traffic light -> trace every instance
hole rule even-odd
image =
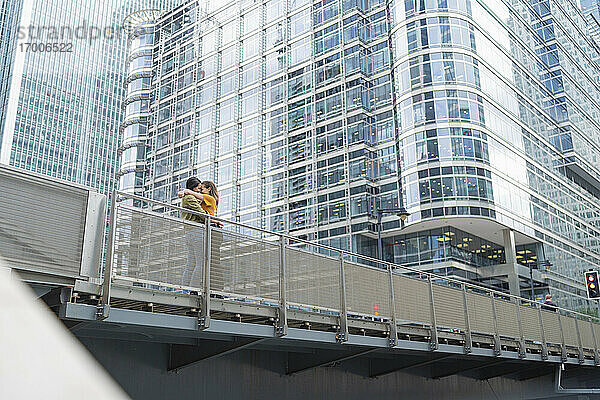
[[[598,271],[586,271],[585,274],[586,285],[587,291],[587,295],[589,299],[600,299],[600,289],[598,279]]]

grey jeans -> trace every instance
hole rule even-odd
[[[198,288],[202,288],[204,255],[204,230],[198,226],[189,230],[185,235],[185,240],[188,254],[187,257],[187,262],[182,275],[181,281],[181,285]]]
[[[185,235],[186,246],[188,253],[186,266],[182,274],[181,285],[200,289],[203,285],[204,257],[204,249],[205,245],[204,240],[205,236],[203,228],[195,227],[188,231]],[[221,245],[223,241],[223,235],[220,228],[212,227],[211,232],[211,271],[219,271],[221,263]]]

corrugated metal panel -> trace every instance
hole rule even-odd
[[[538,341],[541,341],[541,328],[539,322],[539,312],[537,308],[533,308],[528,306],[521,306],[521,314],[524,337],[527,341],[527,339]]]
[[[582,344],[582,347],[594,349],[594,339],[592,333],[592,327],[589,321],[577,320],[579,326]]]
[[[488,334],[494,334],[494,326],[492,305],[491,301],[491,297],[467,291],[467,307],[469,314],[469,320],[472,332],[476,332]]]
[[[115,215],[117,219],[115,235],[113,258],[113,276],[120,276],[147,282],[157,282],[165,284],[178,286],[182,285],[197,288],[202,288],[203,251],[204,247],[204,229],[178,220],[152,215],[129,209],[118,207]]]
[[[82,188],[54,182],[50,178],[44,179],[36,175],[31,175],[6,168],[0,168],[0,253],[10,265],[22,269],[73,277],[79,276],[81,263],[82,244],[86,219],[88,191]]]
[[[505,300],[499,299],[495,299],[497,320],[498,331],[500,336],[506,336],[514,338],[519,338],[520,334],[517,320],[518,322],[516,311],[516,305],[513,303]]]
[[[429,283],[424,281],[410,278],[405,276],[393,275],[393,281],[396,303],[396,310],[398,319],[429,325],[431,324],[431,314],[429,288]]]
[[[211,250],[213,254],[211,258],[211,290],[233,293],[240,295],[278,301],[279,297],[279,267],[280,249],[279,245],[256,239],[236,233],[224,231],[220,229],[213,229],[211,239]]]
[[[433,285],[434,301],[436,317],[436,323],[441,326],[452,327],[452,328],[465,329],[465,319],[463,295],[462,290],[440,285]]]
[[[564,335],[566,345],[571,346],[578,347],[578,342],[577,331],[574,318],[569,316],[562,316],[561,319]]]
[[[545,338],[546,342],[551,343],[557,344],[561,344],[562,341],[560,327],[558,320],[559,314],[556,312],[542,310],[542,318],[544,330]]]
[[[384,270],[378,270],[350,263],[345,263],[346,297],[348,312],[352,312],[391,317],[390,296],[390,289],[388,272]]]
[[[340,299],[339,260],[308,252],[302,250],[286,248],[286,277],[287,299],[289,302],[340,310]]]

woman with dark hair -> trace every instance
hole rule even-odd
[[[216,186],[213,181],[205,181],[201,182],[197,177],[190,177],[186,183],[186,189],[178,192],[178,196],[182,199],[182,208],[186,208],[201,213],[205,213],[215,217],[218,204],[218,194]],[[204,249],[203,244],[198,242],[197,234],[187,234],[189,251],[188,254],[188,268],[184,273],[182,277],[182,284],[189,282],[190,286],[198,286],[198,281],[202,275],[202,270],[203,260],[200,260],[198,256],[202,254]],[[224,237],[220,231],[213,228],[211,238],[211,270],[218,270],[220,266],[220,248]],[[204,223],[205,219],[199,215],[190,213],[182,212],[182,218],[189,221],[200,223]],[[211,224],[214,227],[220,228],[224,225],[219,221],[214,220]],[[191,276],[189,276],[190,267],[192,269]]]

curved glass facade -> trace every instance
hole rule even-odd
[[[518,2],[510,5],[497,1],[418,1],[392,1],[390,5],[396,111],[399,119],[400,169],[403,199],[410,213],[409,228],[437,219],[442,224],[452,224],[452,220],[472,216],[478,221],[485,217],[525,236],[508,245],[515,247],[537,242],[533,249],[535,257],[529,260],[536,267],[546,261],[551,263],[549,275],[554,272],[579,280],[584,269],[597,267],[599,251],[597,156],[600,130],[593,115],[598,115],[596,64],[592,70],[585,64],[573,62],[578,56],[587,60],[598,59],[592,47],[583,45],[590,38],[567,39],[566,32],[581,22],[581,14],[571,5],[562,8],[550,1]],[[573,307],[583,306],[585,301],[566,295],[564,286],[553,285],[551,276],[539,286],[549,285],[558,297]],[[399,261],[408,256],[409,250],[403,255],[394,257]],[[569,294],[581,294],[580,290],[572,288]],[[494,222],[489,224],[489,232],[496,230]],[[514,265],[522,264],[518,252]],[[522,285],[527,286],[526,277],[521,276]],[[473,255],[482,248],[472,248]],[[425,257],[428,263],[436,257]],[[564,86],[567,78],[572,84]]]
[[[147,175],[146,160],[148,124],[150,113],[149,105],[151,100],[152,86],[152,50],[154,43],[154,30],[155,19],[160,16],[160,12],[152,10],[135,13],[126,19],[125,24],[128,30],[128,46],[129,50],[127,78],[125,82],[126,90],[126,96],[123,103],[125,110],[124,120],[121,126],[122,136],[122,141],[118,151],[120,156],[119,170],[117,176],[119,180],[119,190],[136,194],[143,194],[144,181]]]
[[[600,265],[600,148],[598,56],[584,32],[584,16],[572,5],[542,0],[513,2],[465,0],[319,1],[297,0],[269,0],[256,2],[232,1],[202,11],[192,2],[167,13],[157,21],[152,58],[153,71],[148,132],[148,184],[143,193],[160,201],[177,201],[176,193],[191,174],[216,181],[221,194],[219,216],[376,256],[377,211],[404,206],[411,212],[405,228],[393,213],[383,215],[384,258],[433,270],[444,261],[446,272],[518,293],[528,291],[529,266],[535,266],[536,296],[551,290],[562,304],[575,308],[587,304],[577,283],[583,270]],[[132,112],[138,112],[146,105],[130,103]],[[491,265],[503,273],[490,276]],[[450,232],[468,241],[455,242]],[[145,68],[141,58],[134,68]]]

